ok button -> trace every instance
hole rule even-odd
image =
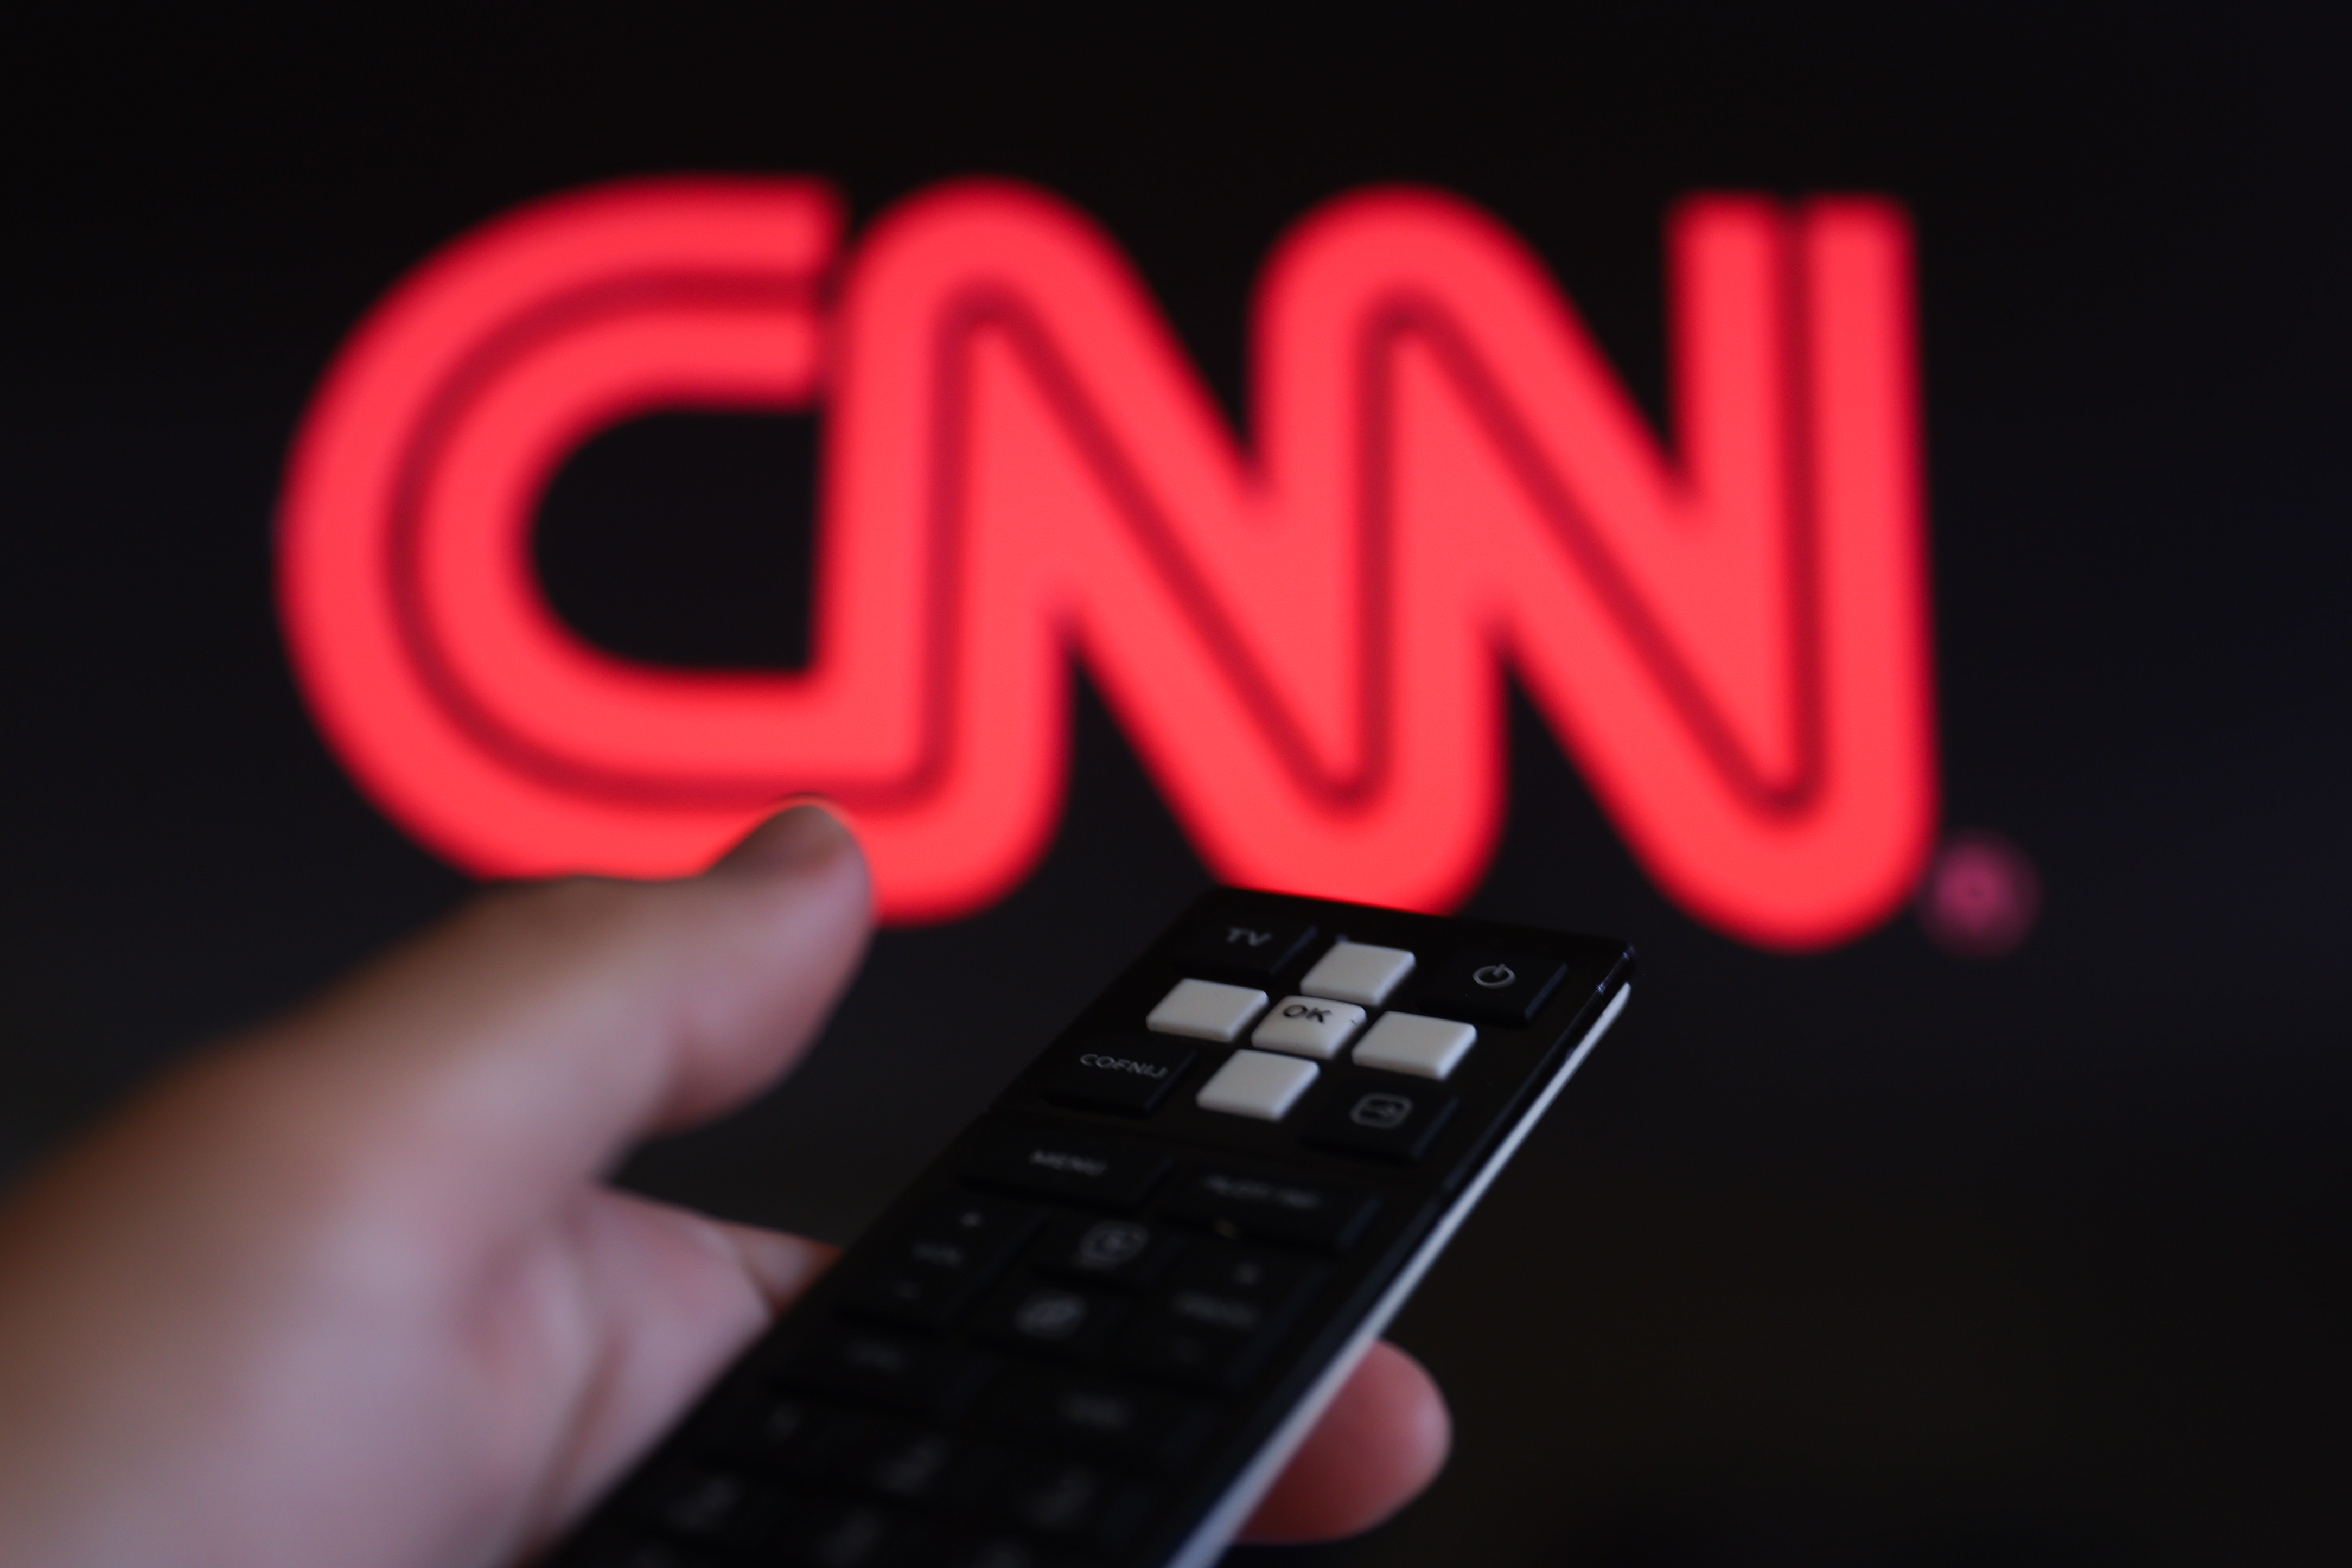
[[[1259,1048],[1327,1060],[1333,1059],[1368,1018],[1367,1009],[1358,1005],[1304,995],[1288,996],[1270,1010],[1249,1041]]]

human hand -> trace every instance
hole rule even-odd
[[[598,1179],[635,1140],[706,1120],[754,1095],[790,1067],[839,995],[867,940],[867,884],[852,839],[825,812],[801,808],[772,819],[705,877],[655,886],[581,879],[492,894],[297,1013],[181,1069],[37,1176],[0,1213],[0,1562],[48,1566],[438,1568],[514,1563],[545,1544],[677,1417],[688,1401],[831,1260],[830,1248],[623,1194]],[[1376,1345],[1262,1505],[1246,1534],[1289,1541],[1343,1535],[1376,1523],[1422,1489],[1443,1462],[1449,1434],[1443,1400],[1417,1363]]]

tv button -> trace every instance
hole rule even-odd
[[[1260,979],[1278,973],[1313,938],[1317,929],[1310,923],[1286,920],[1240,919],[1205,921],[1192,931],[1181,951],[1205,968]]]

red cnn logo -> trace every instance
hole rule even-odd
[[[1442,908],[1471,890],[1504,812],[1503,672],[1521,679],[1644,867],[1692,914],[1757,944],[1801,950],[1848,939],[1899,907],[1933,834],[1936,781],[1907,229],[1881,201],[1697,198],[1676,214],[1669,235],[1675,456],[1662,449],[1535,256],[1488,215],[1441,193],[1386,189],[1334,200],[1294,227],[1267,262],[1254,312],[1251,442],[1227,429],[1124,257],[1083,215],[1037,191],[994,182],[947,185],[898,205],[842,256],[836,201],[816,182],[679,179],[616,185],[534,205],[455,242],[404,280],[352,336],[319,392],[297,443],[282,513],[281,600],[299,676],[330,742],[382,806],[428,845],[481,874],[673,874],[701,865],[782,795],[823,791],[853,814],[892,919],[940,920],[984,907],[1020,881],[1055,831],[1068,749],[1069,660],[1084,660],[1199,852],[1226,880],[1372,901]],[[801,410],[826,406],[812,660],[804,673],[708,674],[630,663],[585,644],[549,610],[530,563],[536,500],[566,455],[606,426],[658,409]]]

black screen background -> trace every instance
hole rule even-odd
[[[10,28],[0,443],[7,553],[9,928],[0,1002],[0,1173],[11,1173],[161,1063],[280,1005],[466,896],[467,884],[377,816],[316,738],[289,679],[270,600],[270,514],[291,429],[344,331],[410,265],[518,201],[627,174],[719,170],[824,174],[864,217],[939,178],[981,171],[1029,178],[1084,206],[1129,251],[1226,409],[1242,422],[1245,307],[1259,259],[1299,215],[1361,183],[1426,180],[1483,203],[1538,248],[1654,419],[1664,402],[1659,226],[1673,197],[1694,189],[1892,192],[1917,224],[1947,823],[2002,831],[2035,858],[2048,891],[2042,924],[2013,956],[1973,963],[1937,952],[1908,917],[1822,957],[1767,956],[1693,924],[1645,882],[1531,710],[1515,714],[1510,824],[1475,912],[1631,936],[1645,961],[1638,999],[1395,1328],[1455,1401],[1457,1455],[1433,1492],[1380,1533],[1297,1561],[1663,1564],[2333,1561],[2347,1444],[2346,905],[2347,437],[2352,163],[2337,38],[2258,12],[1838,17],[1659,7],[1529,33],[1456,14],[1349,18],[1319,35],[1194,16],[1113,16],[1024,31],[931,18],[730,26],[673,12],[133,29],[126,19]],[[726,1125],[642,1152],[626,1178],[647,1190],[840,1240],[1197,888],[1202,870],[1099,701],[1083,689],[1069,811],[1045,866],[979,919],[887,935],[822,1047],[783,1090]],[[608,647],[678,662],[792,662],[803,637],[812,434],[805,422],[670,416],[600,437],[556,482],[540,555],[559,607]]]

